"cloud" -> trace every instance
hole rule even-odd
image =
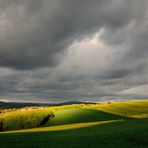
[[[41,1],[37,0],[26,0],[25,2],[21,0],[9,1],[11,0],[2,0],[0,3],[1,8],[0,19],[0,33],[0,45],[1,43],[0,52],[0,66],[10,67],[17,69],[27,69],[38,68],[48,66],[53,66],[59,63],[63,55],[61,55],[64,50],[76,40],[80,40],[90,36],[98,31],[102,28],[107,28],[105,35],[111,31],[112,33],[117,32],[126,26],[134,19],[137,21],[143,17],[145,9],[146,1],[139,2],[137,1],[118,1],[114,0],[110,1],[98,0],[87,1],[82,0],[78,2],[71,0],[45,0]],[[117,40],[119,40],[119,36]]]
[[[122,95],[125,95],[130,96],[128,95],[133,96],[137,96],[141,97],[139,96],[147,98],[148,94],[147,91],[148,87],[147,83],[146,85],[138,86],[133,87],[128,89],[121,92]]]
[[[72,0],[14,0],[1,0],[0,3],[0,84],[0,96],[6,99],[18,100],[33,101],[31,100],[44,101],[48,101],[50,97],[52,101],[60,101],[60,97],[64,100],[85,98],[87,101],[90,98],[95,101],[101,99],[112,98],[116,99],[125,98],[140,97],[140,91],[129,93],[122,93],[133,90],[138,86],[143,88],[148,82],[147,76],[148,72],[148,39],[148,21],[148,4],[147,0],[131,0],[127,1],[117,0],[82,0],[78,1]],[[146,94],[141,98],[146,98],[148,94]]]

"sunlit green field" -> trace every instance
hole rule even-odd
[[[44,115],[44,112],[53,113],[54,117],[44,124],[39,127],[27,129],[7,131],[0,133],[0,147],[4,148],[11,147],[17,148],[28,147],[39,147],[62,148],[80,148],[78,147],[87,148],[104,148],[108,148],[112,147],[114,148],[119,147],[124,148],[128,147],[135,148],[148,148],[148,101],[146,100],[144,101],[120,102],[116,102],[108,104],[100,104],[92,105],[94,104],[83,105],[85,104],[77,105],[70,105],[55,107],[50,107],[42,112],[41,115]]]

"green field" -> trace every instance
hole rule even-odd
[[[109,104],[85,105],[71,105],[56,107],[49,107],[47,110],[53,111],[54,117],[46,123],[39,127],[28,129],[17,130],[1,132],[0,135],[0,147],[3,148],[12,148],[10,147],[19,148],[33,147],[68,148],[80,148],[78,147],[87,148],[111,148],[109,147],[118,148],[125,148],[129,147],[134,148],[148,148],[148,102],[146,99],[145,101],[123,102],[117,102]]]

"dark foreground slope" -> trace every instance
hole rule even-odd
[[[55,131],[53,132],[49,131],[45,132],[38,132],[18,133],[14,133],[4,134],[0,135],[0,147],[3,148],[12,148],[10,147],[17,148],[29,148],[33,147],[38,148],[47,148],[79,148],[111,148],[125,148],[129,147],[134,148],[147,148],[148,144],[148,119],[136,119],[138,120],[133,119],[133,120],[120,121],[101,125],[78,129],[72,130]]]

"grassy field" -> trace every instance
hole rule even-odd
[[[49,121],[41,127],[36,128],[19,130],[3,132],[0,133],[0,147],[5,148],[9,148],[13,147],[16,148],[35,147],[66,148],[80,148],[78,147],[85,148],[111,148],[109,147],[118,148],[123,148],[127,147],[136,148],[147,148],[148,146],[148,101],[135,101],[133,102],[117,102],[109,104],[85,105],[75,105],[67,106],[53,107],[48,109],[53,110],[55,116]]]
[[[107,113],[110,113],[115,115],[119,115],[123,117],[136,118],[148,118],[148,100],[144,100],[146,101],[139,101],[123,102],[114,102],[109,104],[105,104],[93,105],[84,106],[84,108],[88,108],[88,109],[90,108],[97,109],[101,111],[103,111]]]
[[[126,118],[127,117],[121,117],[121,116],[108,113],[107,113],[103,111],[93,109],[77,108],[71,108],[73,109],[68,109],[58,110],[54,112],[55,117],[44,126],[64,125],[66,124],[81,123],[89,122],[102,121],[114,120]]]
[[[21,109],[11,110],[6,111],[6,110],[0,114],[0,131],[4,131],[20,129],[31,128],[39,126],[45,121],[45,119],[49,117],[50,115],[52,118],[53,113],[51,109],[47,108],[40,108],[42,107],[33,108],[29,107],[31,108],[25,108]]]

